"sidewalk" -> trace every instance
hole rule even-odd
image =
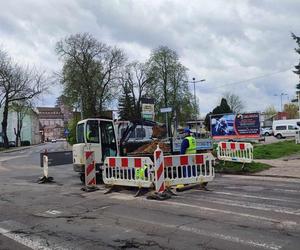
[[[300,156],[298,153],[297,155],[293,155],[288,157],[283,157],[278,159],[268,160],[258,159],[253,161],[267,164],[274,167],[267,170],[262,171],[258,173],[253,174],[253,175],[264,176],[268,176],[287,177],[300,178]]]

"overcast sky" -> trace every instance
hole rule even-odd
[[[255,111],[264,110],[267,106],[274,105],[279,111],[280,107],[280,93],[289,94],[282,97],[283,104],[293,97],[299,79],[292,71],[294,65],[298,64],[300,58],[294,50],[296,43],[291,37],[290,31],[300,36],[300,0],[256,0],[248,1],[238,0],[234,1],[226,0],[185,0],[178,1],[172,0],[95,0],[91,1],[85,0],[0,0],[0,44],[17,62],[33,65],[50,73],[59,71],[62,65],[55,53],[54,48],[57,41],[72,34],[83,32],[89,32],[100,41],[123,48],[129,59],[143,61],[148,59],[152,49],[162,45],[166,45],[177,52],[182,63],[189,69],[188,73],[190,81],[194,77],[198,80],[206,78],[206,82],[196,84],[196,92],[199,102],[202,115],[210,111],[218,104],[223,93],[228,91],[237,95],[242,99],[246,107],[244,111]],[[58,86],[52,89],[52,94],[43,97],[39,104],[43,106],[53,106],[56,98],[60,93]],[[193,94],[193,84],[189,85]]]

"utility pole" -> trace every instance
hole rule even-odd
[[[285,93],[281,93],[279,94],[274,94],[274,96],[280,96],[280,104],[281,112],[283,112],[282,100],[282,96],[287,95],[285,96],[289,95]]]

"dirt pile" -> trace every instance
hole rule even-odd
[[[170,145],[165,143],[158,140],[156,140],[152,142],[144,145],[140,147],[133,152],[135,154],[153,154],[156,149],[158,144],[160,148],[163,152],[170,152]]]

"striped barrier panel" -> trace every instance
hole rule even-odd
[[[300,131],[297,131],[295,137],[295,142],[296,144],[300,144]]]
[[[214,168],[213,166],[215,161],[215,157],[210,153],[204,153],[202,154],[179,155],[165,156],[164,157],[165,181],[166,186],[170,187],[171,186],[185,184],[195,184],[200,183],[209,182],[213,180],[215,176]]]
[[[153,187],[154,176],[153,171],[153,164],[152,160],[148,157],[106,157],[103,168],[103,180],[105,184],[114,185],[140,187],[148,188]]]
[[[94,152],[92,151],[85,151],[85,157],[86,161],[85,168],[85,186],[89,188],[95,188],[96,186],[96,176],[95,169]]]
[[[253,147],[251,143],[235,142],[220,142],[218,143],[217,152],[217,158],[220,160],[236,162],[247,163],[251,163],[253,160]]]
[[[155,184],[156,192],[161,193],[162,193],[165,191],[165,187],[164,170],[164,159],[163,152],[159,147],[157,144],[157,148],[154,153],[155,172]]]

